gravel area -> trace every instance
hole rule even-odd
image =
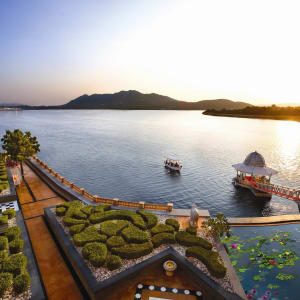
[[[85,261],[95,277],[99,282],[103,281],[143,261],[165,250],[171,246],[174,250],[178,251],[181,255],[185,257],[185,252],[187,247],[177,244],[173,245],[162,245],[157,248],[154,248],[153,252],[145,256],[141,257],[137,259],[122,259],[122,265],[119,269],[111,271],[104,267],[96,268],[88,261],[86,259]],[[208,271],[205,265],[200,261],[195,258],[185,258],[198,268],[204,273],[211,278],[229,292],[234,292],[230,282],[228,275],[221,279],[214,278]],[[207,235],[204,231],[198,230],[198,235],[206,239],[214,245],[215,243],[212,237]],[[65,233],[69,234],[69,228],[63,225],[62,217],[55,216],[59,223],[64,229]],[[164,223],[167,218],[170,218],[170,216],[164,215],[157,215],[160,222]],[[78,247],[74,246],[80,255],[83,247]],[[55,207],[51,210],[55,215]],[[212,250],[216,251],[215,246]],[[172,218],[178,218],[172,216]]]

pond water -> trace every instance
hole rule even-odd
[[[299,292],[300,266],[300,223],[298,224],[293,224],[277,226],[251,227],[232,227],[232,234],[230,238],[223,238],[222,241],[227,244],[231,261],[241,281],[242,286],[247,292],[249,299],[276,299],[295,300],[300,299]]]
[[[195,203],[202,209],[208,209],[212,215],[221,212],[228,216],[254,216],[298,213],[298,206],[291,201],[274,196],[271,201],[256,199],[249,190],[235,189],[231,182],[236,173],[231,164],[242,162],[248,153],[256,150],[263,154],[268,165],[280,172],[272,178],[272,182],[297,188],[300,184],[300,123],[296,122],[215,117],[202,115],[202,111],[132,111],[110,110],[44,110],[39,111],[0,112],[0,136],[4,134],[6,129],[15,129],[28,130],[37,137],[41,145],[41,152],[37,155],[57,172],[80,187],[84,187],[90,193],[109,198],[118,198],[129,201],[143,201],[153,203],[165,203],[172,202],[176,208],[189,208]],[[180,159],[183,165],[181,175],[175,176],[167,172],[163,166],[163,160],[166,156]]]

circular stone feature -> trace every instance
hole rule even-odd
[[[170,260],[166,261],[163,265],[164,270],[165,269],[167,277],[168,276],[172,276],[174,275],[174,271],[177,269],[177,265],[174,261]]]
[[[163,293],[164,291],[165,293],[166,289],[165,287],[161,287],[160,289]]]
[[[149,285],[149,290],[154,290],[154,286],[152,284],[150,287]]]
[[[141,294],[137,293],[135,296],[135,298],[140,299],[141,298]]]
[[[143,285],[142,284],[138,284],[137,288],[138,287],[140,289],[144,288],[143,287]]]
[[[188,290],[184,290],[184,292],[186,295],[190,294],[190,291]]]
[[[197,291],[196,294],[198,296],[202,296],[202,292],[201,291]]]
[[[172,291],[173,293],[177,293],[179,291],[175,288],[173,288]]]

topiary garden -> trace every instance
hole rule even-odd
[[[20,294],[28,290],[30,286],[30,277],[26,270],[27,266],[27,257],[22,253],[24,245],[24,241],[20,238],[21,234],[21,230],[19,226],[9,226],[0,236],[0,297],[5,296],[5,292],[11,293],[11,288],[15,295]],[[8,219],[13,219],[16,214],[14,209],[8,209],[2,213],[1,219],[3,224],[4,222],[8,223]]]
[[[111,210],[109,205],[100,205],[96,206],[84,205],[78,201],[72,201],[63,203],[56,206],[55,211],[56,215],[62,222],[66,226],[75,246],[83,248],[78,250],[86,260],[87,260],[95,267],[104,267],[111,271],[122,267],[122,259],[136,259],[149,254],[156,248],[164,244],[179,244],[186,247],[186,257],[195,257],[204,263],[211,274],[217,278],[225,277],[226,269],[219,259],[218,253],[212,250],[212,244],[206,240],[198,236],[195,230],[180,231],[180,225],[177,219],[173,218],[166,219],[164,223],[159,223],[158,218],[155,214],[142,210],[133,211],[125,210]]]
[[[0,158],[0,194],[5,190],[9,187],[7,173],[6,169],[5,164],[2,158]]]

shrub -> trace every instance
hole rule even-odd
[[[64,216],[66,212],[67,209],[64,207],[56,207],[56,215],[59,216]]]
[[[0,253],[0,263],[1,263],[8,258],[8,251],[4,250],[1,250]]]
[[[187,227],[185,231],[193,235],[196,235],[197,233],[197,228],[190,226],[188,227]]]
[[[153,244],[150,242],[145,242],[147,243],[139,244],[127,244],[123,246],[119,247],[112,248],[111,251],[112,253],[117,255],[121,257],[121,258],[130,259],[138,258],[142,256],[144,256],[152,252],[153,248]]]
[[[30,285],[30,277],[28,273],[24,273],[17,276],[13,279],[13,287],[14,291],[18,294],[22,293],[28,289]]]
[[[76,246],[83,246],[87,243],[92,242],[105,242],[107,237],[104,235],[100,234],[95,226],[90,226],[86,228],[82,231],[83,232],[78,233],[73,236],[73,239]]]
[[[75,225],[82,224],[88,225],[89,223],[89,221],[87,220],[81,220],[73,218],[66,216],[63,217],[63,222],[65,225],[66,226],[71,226]]]
[[[80,208],[82,207],[82,203],[79,201],[70,201],[68,202],[64,202],[57,205],[55,206],[58,207],[64,207],[68,209],[69,208]]]
[[[167,219],[166,218],[165,224],[169,225],[173,227],[174,227],[175,231],[178,231],[180,226],[178,220],[171,218]]]
[[[91,216],[90,215],[93,211],[94,206],[90,205],[86,205],[82,207],[81,210],[81,211],[87,215],[87,216]]]
[[[0,296],[2,296],[8,288],[10,288],[13,282],[13,275],[9,273],[0,273]]]
[[[8,241],[7,237],[3,236],[0,236],[0,250],[4,250],[8,248]]]
[[[8,216],[4,215],[3,215],[1,216],[0,217],[0,225],[7,224],[8,222]]]
[[[108,238],[106,242],[107,247],[110,249],[116,247],[120,247],[124,245],[125,245],[125,243],[124,239],[120,236],[113,236],[109,238]]]
[[[155,248],[158,247],[163,244],[172,244],[176,242],[175,239],[174,234],[172,233],[161,233],[154,235],[152,238],[152,242]]]
[[[222,237],[225,232],[227,236],[230,236],[230,226],[226,217],[222,214],[218,214],[217,213],[216,218],[210,218],[202,223],[202,227],[209,232],[215,237]]]
[[[111,209],[111,206],[109,205],[104,204],[102,205],[98,205],[93,207],[93,212],[96,213],[100,212],[103,213],[105,211],[107,211]]]
[[[172,226],[161,223],[158,224],[154,227],[151,229],[152,236],[153,235],[160,233],[166,232],[170,233],[174,233],[174,227]]]
[[[110,237],[111,236],[117,235],[126,227],[130,225],[129,221],[123,220],[113,220],[111,221],[105,221],[100,224],[100,232]]]
[[[132,211],[124,210],[108,210],[110,211],[106,211],[103,213],[94,213],[89,217],[90,222],[95,224],[98,223],[109,220],[128,220],[141,229],[145,230],[146,228],[145,222],[141,216]]]
[[[16,239],[12,241],[9,244],[9,249],[11,254],[13,254],[18,253],[22,251],[24,246],[24,240],[22,239]]]
[[[107,261],[107,265],[108,269],[112,271],[113,270],[117,269],[121,267],[122,261],[120,257],[116,255],[112,255],[108,257]]]
[[[193,235],[190,234],[190,233],[182,231],[180,231],[176,233],[175,237],[178,243],[185,246],[200,246],[208,250],[211,250],[212,248],[212,244],[206,240],[200,237]]]
[[[72,212],[72,217],[76,219],[83,220],[87,220],[88,216],[79,209],[74,209],[73,214]]]
[[[193,246],[186,249],[186,256],[189,257],[194,257],[198,259],[205,264],[208,270],[211,274],[212,275],[217,278],[222,278],[226,275],[226,271],[227,271],[226,267],[218,261],[218,253],[210,250],[207,250],[199,246]]]
[[[150,237],[148,233],[148,232],[143,231],[138,228],[135,226],[131,225],[123,230],[122,233],[121,232],[123,238],[129,243],[144,243],[148,241],[149,241]]]
[[[158,222],[158,218],[155,214],[142,210],[137,210],[136,213],[141,215],[144,220],[146,223],[147,228],[150,229],[154,227],[157,223]]]
[[[20,275],[18,274],[23,274],[26,268],[27,264],[27,257],[22,254],[13,254],[7,260],[3,262],[2,269],[3,272],[7,272],[11,273],[15,276]]]
[[[79,233],[85,228],[85,224],[77,224],[79,225],[74,225],[69,228],[69,234],[73,236],[75,234]]]
[[[95,267],[99,267],[104,265],[107,257],[107,249],[106,245],[102,243],[92,242],[91,243],[87,243],[83,248],[82,250],[82,254],[84,258],[90,260],[90,261]]]
[[[10,226],[12,227],[8,227],[4,232],[4,235],[7,237],[9,242],[20,237],[21,233],[21,230],[19,226]]]
[[[16,215],[15,209],[11,208],[12,209],[7,209],[1,213],[3,214],[1,215],[5,215],[9,218],[7,219],[11,219],[15,217]]]
[[[8,187],[8,183],[1,183],[1,180],[0,182],[0,193]]]
[[[6,180],[7,180],[7,176],[5,173],[4,175],[0,175],[0,180],[3,180],[1,181]]]

